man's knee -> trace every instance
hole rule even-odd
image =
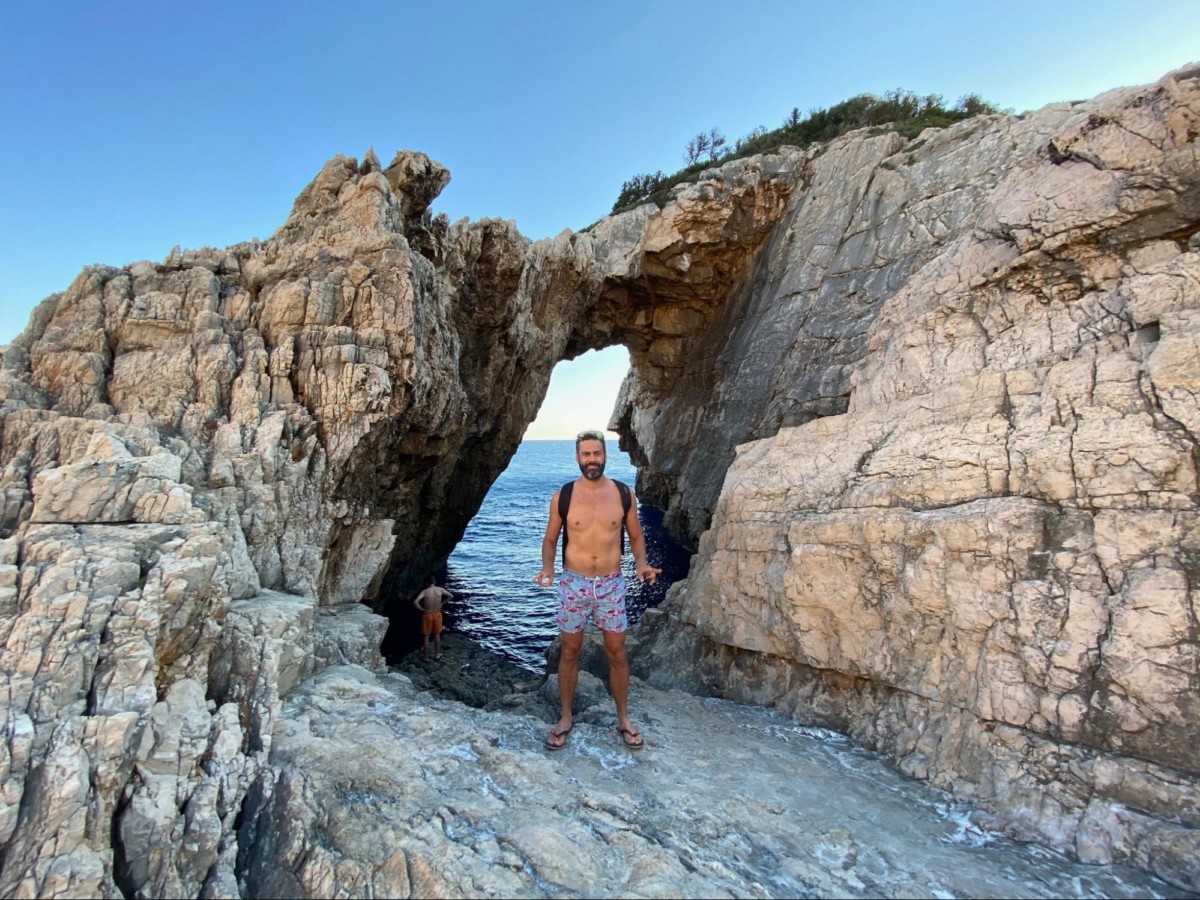
[[[619,642],[606,640],[604,649],[610,666],[622,666],[628,663],[624,641]]]
[[[583,642],[582,637],[582,633],[575,635],[563,634],[561,646],[560,663],[564,662],[568,664],[576,664],[581,654]]]

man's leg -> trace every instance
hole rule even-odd
[[[625,632],[603,631],[604,644],[609,666],[609,685],[615,702],[619,727],[632,728],[628,716],[627,701],[629,678],[629,666],[625,648]]]
[[[573,697],[576,689],[578,677],[579,660],[585,634],[581,631],[577,633],[560,633],[562,647],[558,669],[560,704],[560,719],[554,730],[562,735],[571,728],[573,715],[572,711]]]
[[[605,579],[597,599],[598,610],[597,622],[603,633],[605,650],[609,667],[609,686],[615,702],[618,722],[617,728],[626,746],[636,749],[642,746],[640,731],[634,727],[628,716],[627,701],[629,678],[629,667],[626,651],[626,632],[628,625],[625,601],[625,578],[619,574]]]
[[[629,678],[629,666],[625,648],[625,633],[604,631],[605,649],[609,665],[609,685],[615,702],[617,714],[617,730],[626,746],[632,749],[638,749],[645,745],[639,729],[635,727],[629,718],[627,701]]]

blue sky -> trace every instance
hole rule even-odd
[[[448,167],[454,178],[433,207],[453,218],[510,218],[532,239],[586,226],[608,212],[624,180],[637,173],[680,168],[688,138],[715,125],[732,141],[757,126],[776,127],[794,106],[805,112],[863,93],[901,88],[955,99],[971,91],[1016,112],[1150,80],[1200,56],[1200,0],[985,3],[779,2],[412,2],[60,2],[0,4],[0,122],[0,344],[19,334],[37,300],[67,285],[85,264],[160,260],[174,247],[221,246],[270,234],[283,222],[294,198],[327,159],[338,153],[359,157],[372,145],[385,164],[399,148],[422,150]],[[548,420],[558,402],[579,414],[581,395],[597,400],[587,422],[556,423],[554,437],[606,422],[626,358],[620,348],[558,367],[542,417]]]

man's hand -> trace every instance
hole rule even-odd
[[[533,579],[540,587],[547,588],[553,586],[555,577],[553,570],[549,570],[543,569],[536,574]]]
[[[636,576],[638,581],[642,583],[648,581],[652,584],[656,583],[656,578],[661,573],[661,569],[652,567],[647,564],[641,564],[636,566]]]

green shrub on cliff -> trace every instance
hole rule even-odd
[[[653,174],[636,175],[631,179],[624,182],[620,193],[613,207],[614,211],[635,205],[639,201],[649,196],[662,187],[665,177],[660,169]]]
[[[685,150],[686,167],[666,176],[659,170],[652,174],[639,174],[624,182],[611,213],[618,213],[649,201],[664,205],[672,187],[680,183],[696,180],[700,172],[715,165],[735,159],[768,152],[784,145],[804,147],[816,142],[826,142],[855,129],[890,125],[906,137],[914,137],[927,127],[943,127],[977,115],[1004,112],[975,94],[964,95],[952,106],[947,106],[939,94],[920,95],[900,88],[882,95],[861,94],[826,109],[813,110],[803,117],[796,107],[774,131],[759,127],[729,147],[717,128],[700,133],[689,142]]]

